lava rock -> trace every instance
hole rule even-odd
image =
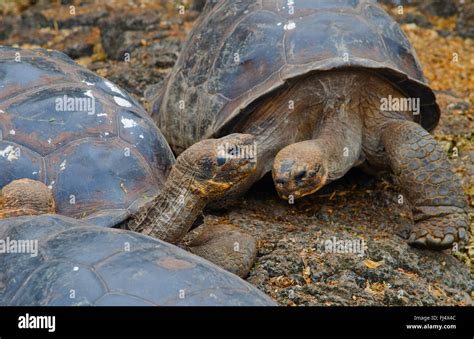
[[[474,39],[474,3],[465,3],[460,12],[456,27],[457,32],[464,38],[469,38]]]
[[[156,13],[146,13],[146,12],[136,16],[134,15],[115,14],[112,16],[102,19],[99,24],[102,32],[102,44],[108,57],[114,60],[123,60],[125,53],[132,53],[134,49],[140,46],[140,41],[146,38],[146,31],[152,31],[156,29],[160,21],[160,16]]]
[[[432,26],[431,22],[424,16],[419,14],[409,13],[402,17],[402,18],[399,22],[401,23],[399,24],[404,24],[413,23],[420,27],[427,28],[431,28]]]
[[[443,17],[447,17],[452,16],[457,14],[461,5],[457,1],[435,0],[428,0],[430,1],[425,1],[421,7],[421,10],[429,14]]]
[[[11,18],[5,18],[5,20],[2,20],[0,23],[0,40],[2,40],[7,39],[10,35],[13,29],[13,23]]]
[[[92,27],[80,27],[80,29],[74,32],[68,36],[65,40],[64,45],[63,52],[67,54],[72,58],[78,58],[86,56],[92,55],[95,43],[97,43],[96,39],[94,39],[94,35],[96,35],[98,41],[98,34],[94,34]]]
[[[69,28],[80,26],[92,26],[97,25],[99,21],[103,18],[108,16],[107,11],[103,10],[99,10],[97,11],[83,14],[79,15],[75,15],[70,17],[65,20],[58,21],[58,26],[60,29]]]
[[[32,10],[34,11],[26,11],[21,14],[20,18],[20,22],[15,24],[18,28],[23,30],[28,29],[37,29],[47,27],[54,27],[53,22],[49,20],[39,11]]]

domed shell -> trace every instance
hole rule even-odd
[[[296,1],[274,0],[270,1],[222,1],[206,8],[196,24],[168,80],[166,90],[152,96],[153,117],[175,151],[180,152],[199,140],[219,135],[220,131],[241,112],[257,99],[281,86],[288,80],[311,72],[353,67],[373,69],[390,81],[407,95],[421,98],[421,113],[414,118],[429,131],[438,123],[440,113],[434,94],[427,84],[415,52],[399,25],[373,1],[355,0],[300,0]]]
[[[0,239],[11,242],[23,240],[23,248],[31,250],[20,253],[8,252],[0,255],[0,306],[80,306],[84,305],[103,306],[151,306],[155,305],[172,306],[265,306],[277,305],[271,299],[254,287],[232,274],[201,258],[170,244],[133,232],[89,225],[75,219],[57,215],[42,215],[44,216],[11,218],[0,221]],[[36,252],[34,243],[24,242],[30,240],[37,241]]]
[[[0,169],[0,188],[16,179],[27,178],[41,181],[50,187],[56,200],[58,213],[78,218],[87,217],[92,222],[105,226],[113,226],[124,219],[147,199],[158,193],[174,162],[174,157],[165,139],[152,120],[137,102],[118,86],[78,65],[62,53],[43,49],[31,50],[0,47]]]

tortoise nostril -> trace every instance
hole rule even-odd
[[[302,180],[306,175],[307,174],[306,170],[302,170],[298,172],[297,172],[295,176],[295,180],[298,181]]]

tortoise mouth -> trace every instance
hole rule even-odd
[[[276,189],[279,197],[285,200],[289,200],[291,197],[296,200],[314,193],[321,189],[326,183],[327,179],[327,175],[322,176],[318,176],[314,177],[310,180],[301,181],[282,178],[275,178],[274,180]]]

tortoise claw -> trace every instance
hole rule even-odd
[[[437,250],[453,249],[453,244],[457,242],[461,245],[465,243],[467,239],[467,229],[466,225],[468,225],[467,215],[459,212],[441,216],[437,216],[429,218],[425,218],[415,223],[415,226],[408,240],[409,244],[416,247]]]
[[[454,236],[451,234],[447,234],[444,238],[441,243],[441,245],[443,248],[447,248],[451,247],[455,240]]]
[[[441,244],[442,239],[434,237],[430,234],[429,234],[427,235],[426,236],[426,247],[429,248],[439,248]]]
[[[423,238],[416,239],[414,243],[414,246],[420,248],[426,248],[426,239],[425,237],[421,237]]]
[[[466,229],[464,228],[459,228],[458,232],[458,236],[461,242],[462,241],[466,241],[467,239]]]
[[[416,238],[416,234],[414,232],[412,233],[411,233],[409,238],[408,241],[409,244],[413,244],[415,242]]]
[[[413,246],[418,248],[427,249],[440,250],[447,249],[451,248],[455,240],[454,235],[450,234],[446,234],[442,239],[435,237],[430,234],[417,238],[415,232],[412,232],[408,240],[408,243]]]

